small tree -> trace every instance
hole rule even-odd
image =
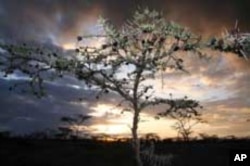
[[[58,130],[59,132],[55,134],[55,137],[61,139],[70,139],[72,135],[73,131],[71,128],[67,127],[58,127]]]
[[[188,141],[190,140],[190,136],[193,132],[193,128],[198,122],[198,121],[191,123],[191,120],[186,118],[177,118],[175,124],[171,127],[176,130],[178,134],[177,137],[180,138],[178,137],[182,136],[183,140],[187,142]]]
[[[198,114],[195,116],[189,115],[189,113],[188,113],[184,115],[176,115],[172,114],[169,116],[175,120],[174,126],[173,124],[172,128],[177,131],[178,134],[177,135],[178,139],[181,136],[185,142],[190,140],[190,137],[193,132],[193,130],[194,126],[200,123],[204,123],[205,121],[201,119],[200,114]]]
[[[87,115],[83,115],[79,114],[74,117],[62,117],[61,120],[64,124],[63,125],[67,124],[65,125],[67,126],[60,126],[59,129],[60,130],[62,131],[63,128],[68,129],[68,131],[72,131],[70,132],[69,132],[71,136],[75,138],[79,138],[81,133],[83,132],[83,127],[87,127],[84,124],[86,121],[87,120],[91,118],[91,117]]]

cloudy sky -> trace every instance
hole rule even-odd
[[[194,32],[208,37],[220,34],[226,28],[230,29],[234,24],[235,20],[239,20],[241,31],[250,31],[250,1],[246,0],[167,0],[95,0],[25,0],[21,2],[17,0],[0,0],[0,42],[27,41],[42,43],[58,46],[65,50],[75,48],[76,36],[89,33],[95,33],[97,20],[101,16],[108,18],[117,25],[121,25],[131,14],[135,10],[137,5],[144,6],[149,6],[165,13],[166,18],[187,26]],[[250,63],[231,54],[221,54],[213,51],[213,57],[209,62],[197,59],[191,55],[187,55],[186,66],[191,74],[165,74],[165,85],[162,89],[160,82],[156,80],[154,84],[158,87],[158,93],[164,95],[171,93],[178,97],[187,95],[201,102],[205,107],[202,114],[209,123],[196,126],[196,133],[216,134],[221,136],[230,135],[243,136],[250,135],[249,121],[250,117]],[[96,116],[87,123],[94,132],[113,134],[121,134],[128,133],[131,122],[131,114],[120,115],[115,113],[122,111],[114,107],[114,103],[117,103],[117,97],[113,94],[98,102],[94,100],[93,92],[84,88],[84,84],[79,82],[73,78],[68,77],[47,85],[49,96],[42,99],[37,99],[31,95],[24,95],[17,92],[9,92],[8,87],[16,82],[26,81],[19,75],[6,78],[0,77],[0,130],[9,130],[19,133],[30,132],[58,126],[60,117],[81,113]],[[176,136],[176,132],[171,130],[171,120],[154,120],[152,112],[145,112],[141,117],[145,120],[140,125],[140,133],[157,133],[163,137]],[[84,102],[75,102],[80,97],[84,97]]]

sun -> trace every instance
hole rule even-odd
[[[62,43],[62,48],[66,50],[71,50],[76,48],[76,44],[74,43],[64,43],[63,45]]]
[[[114,105],[108,104],[99,104],[94,107],[92,107],[93,112],[88,115],[94,116],[92,117],[96,119],[96,122],[89,127],[92,129],[93,134],[105,134],[118,136],[123,136],[127,137],[131,135],[131,128],[132,124],[133,114],[132,112],[126,112],[120,113],[122,112],[122,108],[118,108]],[[138,133],[139,135],[143,135],[151,132],[159,134],[159,136],[164,137],[172,137],[176,136],[176,132],[171,129],[171,127],[173,124],[174,120],[167,120],[163,119],[159,120],[155,120],[154,116],[150,114],[145,113],[141,113],[141,121],[139,124],[139,128]]]
[[[110,135],[128,135],[129,133],[129,128],[127,126],[119,124],[98,124],[100,125],[96,124],[98,125],[93,125],[92,128],[93,129],[95,130],[95,133],[104,133]]]
[[[90,115],[97,119],[99,118],[100,120],[97,124],[93,124],[91,127],[94,131],[96,133],[103,133],[113,135],[120,135],[129,134],[130,132],[130,128],[129,128],[132,118],[132,114],[128,112],[122,113],[122,108],[118,108],[113,105],[103,104],[99,104],[96,106],[91,108],[94,110],[93,112],[88,115]],[[103,122],[103,119],[105,119],[105,122]]]

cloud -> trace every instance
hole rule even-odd
[[[207,1],[201,0],[192,0],[186,1],[182,0],[178,1],[169,0],[167,1],[161,0],[149,1],[151,0],[141,1],[134,1],[98,0],[91,1],[89,0],[76,0],[73,2],[69,0],[55,0],[51,1],[45,0],[27,0],[21,3],[17,0],[12,0],[8,1],[0,0],[0,12],[1,18],[0,25],[0,37],[6,40],[31,40],[63,44],[69,42],[74,42],[77,35],[88,32],[96,22],[99,15],[109,18],[113,22],[118,25],[120,25],[129,17],[137,7],[137,5],[144,6],[149,6],[158,10],[163,10],[166,14],[167,18],[181,23],[189,27],[194,31],[198,33],[208,34],[216,34],[220,33],[223,27],[231,28],[237,18],[240,20],[240,25],[243,30],[249,30],[249,23],[250,17],[248,14],[250,2],[246,0],[241,1],[225,0],[218,1],[212,0]]]
[[[95,18],[95,13],[99,10],[97,5],[93,6],[89,6],[88,2],[82,1],[76,1],[73,3],[70,1],[64,0],[64,2],[56,0],[54,1],[42,1],[38,0],[34,1],[29,0],[22,3],[15,0],[10,1],[0,1],[1,6],[5,9],[3,12],[3,18],[0,22],[1,27],[0,30],[0,37],[9,40],[25,40],[32,41],[49,42],[53,42],[61,44],[61,40],[66,40],[74,38],[82,31],[85,30],[92,20],[93,15]],[[96,17],[94,20],[96,21]]]
[[[72,47],[72,45],[79,34],[91,33],[96,31],[96,22],[99,15],[102,15],[108,18],[118,26],[122,24],[131,14],[138,3],[142,6],[149,6],[158,10],[164,10],[167,19],[175,21],[187,26],[193,31],[208,36],[216,34],[220,34],[224,27],[228,28],[232,27],[237,18],[240,22],[240,26],[243,31],[250,30],[250,15],[248,14],[250,9],[250,1],[246,0],[239,1],[231,0],[181,0],[177,1],[171,0],[166,1],[162,0],[129,1],[103,0],[86,1],[76,0],[73,2],[69,0],[26,0],[21,3],[17,0],[0,0],[0,41],[33,41],[47,43],[47,45],[55,44],[55,45]],[[227,125],[231,127],[223,134],[233,133],[239,135],[249,130],[242,119],[249,119],[250,96],[249,91],[250,71],[249,62],[246,62],[234,55],[223,54],[216,52],[208,52],[214,55],[210,61],[205,61],[189,54],[185,59],[186,67],[190,71],[191,75],[171,73],[164,74],[165,79],[165,86],[162,90],[160,80],[153,82],[157,87],[158,92],[168,97],[170,92],[179,97],[186,95],[201,101],[206,108],[206,115],[212,124],[207,125],[206,131],[212,133],[219,133],[223,131]],[[22,132],[30,130],[34,130],[58,125],[58,119],[63,115],[69,115],[77,113],[90,113],[98,104],[115,104],[120,100],[114,93],[102,99],[97,103],[91,96],[95,92],[78,88],[84,87],[84,83],[80,83],[72,78],[66,78],[48,85],[49,97],[41,100],[36,100],[33,96],[16,93],[10,93],[7,91],[8,87],[14,80],[0,80],[1,96],[0,104],[2,109],[0,116],[0,128],[7,127],[18,132]],[[93,119],[88,123],[93,124],[100,124],[111,123],[104,116],[97,119]],[[82,97],[88,101],[80,104],[74,100]],[[160,132],[164,135],[165,130],[163,127]],[[148,115],[153,115],[153,111],[148,111]]]
[[[15,133],[24,133],[38,130],[42,130],[46,128],[54,128],[58,126],[60,118],[63,116],[68,116],[76,114],[88,114],[91,110],[78,102],[76,102],[79,96],[89,95],[89,93],[82,90],[80,93],[78,90],[71,87],[61,87],[54,84],[48,85],[49,96],[43,99],[38,99],[34,96],[28,94],[24,95],[17,92],[9,92],[8,87],[13,84],[22,81],[16,81],[6,80],[0,79],[1,94],[0,95],[1,98],[0,103],[1,107],[0,118],[0,124],[2,128],[4,126]]]

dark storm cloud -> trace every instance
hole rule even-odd
[[[26,133],[48,129],[57,128],[60,124],[60,118],[63,116],[73,116],[76,114],[82,114],[86,115],[93,112],[93,108],[102,103],[114,105],[119,102],[119,97],[113,93],[109,93],[106,97],[101,97],[97,101],[96,97],[98,90],[83,89],[86,87],[84,81],[80,81],[72,76],[66,75],[62,78],[58,78],[52,82],[49,81],[46,74],[44,75],[45,87],[48,96],[41,99],[36,98],[30,91],[28,84],[26,75],[19,72],[16,72],[10,76],[3,79],[2,74],[0,71],[0,108],[0,130],[9,130],[15,133]],[[96,124],[101,122],[104,123],[109,116],[105,115],[97,118],[91,118],[86,125]],[[71,54],[71,51],[64,52],[60,49],[50,45],[51,50],[58,50],[60,55],[65,56]],[[18,87],[13,91],[9,92],[8,89],[16,84],[21,84],[25,82],[27,83],[23,86]],[[22,89],[29,91],[25,94],[21,93]]]
[[[0,77],[0,87],[1,91],[0,96],[0,105],[1,109],[0,114],[0,130],[5,129],[12,131],[15,133],[24,133],[38,131],[47,129],[56,128],[60,125],[60,118],[63,116],[73,116],[77,114],[84,114],[86,115],[94,111],[91,109],[98,104],[104,103],[109,104],[116,104],[119,98],[114,94],[110,94],[106,97],[98,100],[95,99],[95,94],[98,93],[94,90],[85,90],[80,87],[85,87],[70,76],[65,78],[57,81],[50,84],[46,84],[46,91],[48,92],[48,96],[42,99],[38,99],[30,93],[26,94],[19,93],[20,88],[12,92],[8,91],[9,86],[22,82],[22,80],[5,80]],[[103,117],[93,118],[86,123],[86,125],[96,124],[98,121],[104,123],[107,116]]]
[[[1,1],[1,7],[3,10],[2,15],[0,33],[1,31],[1,37],[14,40],[22,40],[22,39],[43,41],[44,42],[47,40],[54,40],[54,37],[60,37],[60,35],[70,34],[72,32],[78,27],[78,20],[81,18],[84,22],[84,16],[88,14],[89,11],[91,11],[87,2],[83,1],[74,1],[76,2],[68,1],[57,1],[59,0],[51,1],[45,0],[41,1],[37,0],[26,0],[21,2],[16,0],[9,1]]]
[[[248,30],[250,29],[249,25],[250,17],[248,13],[250,9],[250,2],[247,0],[242,0],[238,1],[232,0],[219,0],[221,1],[213,0],[153,0],[137,0],[138,4],[143,7],[148,6],[153,9],[156,9],[164,12],[169,20],[177,21],[178,22],[189,27],[194,31],[198,33],[205,33],[209,35],[212,34],[217,34],[221,32],[222,28],[230,28],[233,26],[236,19],[240,20],[240,25],[243,30]],[[123,19],[127,18],[136,7],[135,6],[131,7],[134,4],[130,1],[123,2],[112,0],[111,3],[106,3],[105,7],[108,11],[110,18],[119,17]],[[111,8],[113,10],[108,10]],[[115,15],[112,13],[117,13]]]
[[[0,84],[1,91],[0,96],[1,100],[0,101],[1,110],[0,115],[0,124],[1,128],[5,127],[14,132],[20,133],[33,131],[38,130],[42,130],[46,128],[52,128],[57,126],[59,122],[60,117],[75,114],[85,114],[89,112],[88,108],[86,108],[80,105],[75,105],[69,102],[72,101],[79,95],[77,91],[71,88],[61,88],[56,86],[50,85],[49,89],[50,95],[46,98],[40,100],[31,95],[24,95],[17,92],[9,92],[8,87],[13,84],[21,81],[9,81],[1,79]],[[69,95],[69,91],[71,92]]]
[[[158,10],[164,11],[169,19],[182,23],[190,27],[197,32],[210,33],[217,33],[221,31],[223,27],[228,27],[233,25],[235,20],[239,18],[242,29],[249,29],[250,16],[248,12],[250,9],[250,2],[247,0],[241,0],[237,1],[233,0],[222,0],[218,1],[214,0],[181,0],[177,1],[171,0],[130,0],[126,1],[108,0],[54,0],[26,0],[21,2],[17,0],[0,0],[0,37],[6,40],[33,40],[53,43],[58,40],[70,40],[83,31],[85,27],[82,25],[86,25],[91,21],[95,22],[98,16],[102,15],[109,18],[116,23],[119,24],[129,17],[137,5],[142,6],[149,6]]]
[[[177,21],[183,22],[183,23],[188,25],[196,31],[201,32],[207,33],[211,34],[220,32],[222,30],[221,28],[227,27],[227,28],[231,27],[234,23],[236,19],[240,20],[240,25],[244,30],[249,29],[249,22],[250,18],[248,14],[250,2],[246,0],[235,1],[233,0],[222,0],[218,1],[214,0],[195,0],[187,1],[181,0],[179,1],[172,1],[173,7],[170,7],[170,15]]]

